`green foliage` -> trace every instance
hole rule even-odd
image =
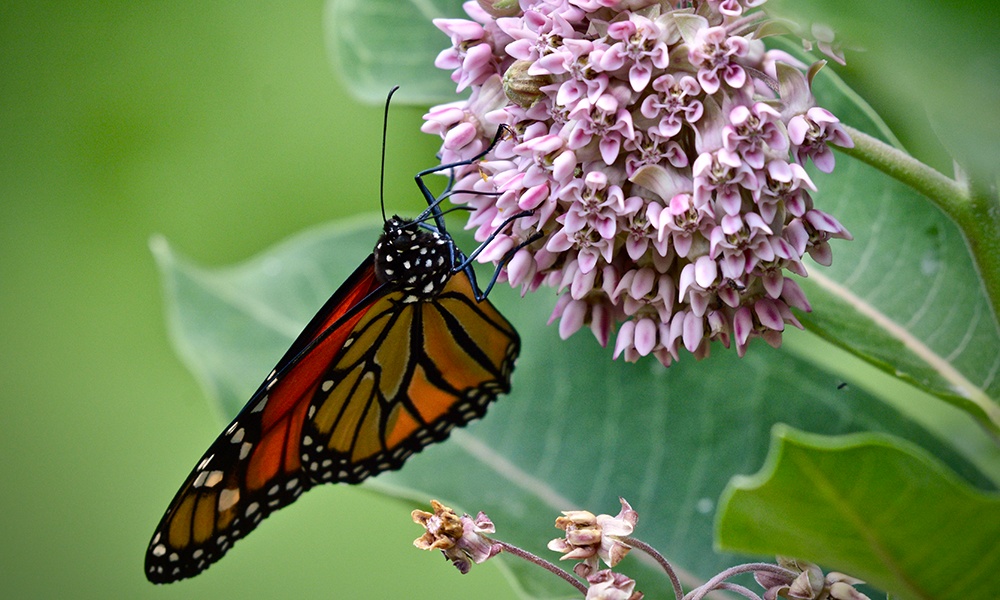
[[[820,191],[815,196],[816,204],[838,217],[856,238],[851,244],[836,244],[834,264],[829,269],[811,267],[812,276],[801,283],[815,309],[801,319],[808,329],[889,372],[967,410],[992,432],[1000,432],[1000,379],[994,375],[1000,361],[1000,336],[990,305],[961,235],[954,223],[913,190],[850,157],[838,156],[837,169],[829,176],[813,173]],[[889,141],[892,135],[864,102],[827,67],[814,81],[814,95],[844,122]]]
[[[954,158],[977,179],[987,183],[997,177],[1000,157],[1000,115],[995,93],[1000,86],[1000,35],[993,24],[1000,22],[1000,4],[985,0],[960,0],[952,2],[892,0],[771,0],[765,5],[769,14],[789,18],[808,27],[815,22],[830,27],[847,54],[847,64],[842,70],[853,86],[858,88],[900,136],[912,154],[951,176]]]
[[[808,559],[864,579],[905,599],[934,598],[939,600],[994,597],[1000,564],[996,541],[1000,536],[1000,494],[979,492],[954,476],[943,464],[923,450],[885,436],[862,434],[832,438],[801,433],[781,425],[772,431],[772,446],[765,466],[754,476],[734,478],[723,495],[724,510],[718,516],[718,537],[721,547],[751,553],[773,552]]]
[[[485,510],[497,525],[499,537],[544,555],[557,511],[576,507],[614,514],[621,494],[641,513],[637,536],[653,544],[681,569],[690,585],[743,558],[711,548],[714,514],[719,545],[729,550],[757,554],[789,553],[867,579],[902,597],[981,597],[1000,582],[995,553],[1000,455],[991,439],[988,451],[972,457],[962,440],[1000,432],[1000,333],[961,234],[950,220],[915,192],[842,154],[834,175],[814,174],[817,206],[837,217],[855,236],[854,243],[835,242],[832,268],[809,267],[813,277],[801,282],[815,310],[799,316],[808,330],[971,417],[929,432],[921,424],[934,419],[909,397],[920,395],[915,388],[889,396],[877,378],[843,388],[841,359],[831,352],[789,352],[754,343],[743,360],[718,347],[706,361],[683,360],[667,370],[649,361],[632,364],[617,363],[584,332],[565,342],[545,326],[552,300],[541,292],[520,300],[511,290],[495,289],[492,298],[518,328],[524,341],[510,396],[500,399],[485,418],[410,460],[404,470],[379,477],[370,485],[407,499],[438,498],[469,511]],[[165,280],[172,336],[183,357],[227,416],[236,412],[308,318],[370,250],[378,231],[377,218],[309,231],[236,268],[207,271],[177,257],[161,239],[152,244]],[[354,3],[337,0],[327,3],[327,29],[336,64],[358,96],[381,102],[387,84],[400,83],[412,102],[450,101],[453,84],[430,64],[447,39],[426,23],[428,16],[459,16],[459,2]],[[905,54],[906,68],[847,72],[863,88],[913,94],[919,77],[942,72],[950,59],[932,55],[940,46],[860,26],[855,31],[870,55],[886,47]],[[878,115],[827,67],[814,82],[816,97],[846,123],[893,143],[895,139]],[[951,146],[977,176],[995,167],[994,112],[987,111],[980,128],[945,127]],[[566,585],[521,564],[510,564],[521,589],[534,596],[566,594]],[[650,565],[630,557],[624,565],[651,597],[666,592],[665,580]],[[973,123],[979,86],[956,99],[949,79],[936,79],[961,109],[951,111]],[[779,440],[768,455],[768,432],[779,423],[814,434],[855,436],[828,439],[776,429]],[[876,107],[899,124],[899,108],[876,93]],[[796,345],[824,346],[816,336],[790,334]],[[929,111],[935,127],[955,115]],[[927,138],[907,130],[916,147],[927,147]],[[767,456],[768,466],[751,480],[737,476],[759,469]],[[981,70],[987,81],[1000,62],[994,61]],[[837,9],[846,17],[865,11]],[[823,2],[801,2],[807,11]],[[931,108],[942,100],[930,93]]]
[[[426,105],[453,96],[455,87],[447,72],[433,68],[434,59],[443,48],[447,39],[430,21],[435,18],[453,17],[461,13],[461,3],[454,0],[393,0],[389,1],[353,0],[327,0],[324,18],[327,44],[332,62],[350,91],[358,98],[371,103],[382,103],[389,85],[400,85],[395,101]]]
[[[829,365],[755,343],[744,359],[719,349],[705,362],[683,361],[666,370],[658,364],[616,362],[585,333],[560,341],[555,328],[542,326],[552,305],[537,294],[524,301],[510,290],[498,288],[491,297],[520,330],[524,347],[514,375],[512,395],[500,398],[485,418],[411,459],[403,470],[378,477],[372,484],[394,495],[424,502],[432,496],[472,512],[484,509],[497,524],[499,537],[545,555],[544,543],[558,533],[551,524],[558,511],[577,507],[616,514],[619,494],[629,500],[642,516],[637,535],[657,547],[687,574],[688,585],[704,579],[739,560],[737,556],[712,552],[712,518],[720,495],[732,475],[754,471],[765,459],[769,429],[777,422],[828,435],[873,430],[906,439],[927,449],[982,488],[995,485],[954,449],[866,392],[852,386],[843,388]],[[172,334],[186,361],[221,402],[225,415],[236,413],[303,324],[367,253],[378,230],[378,217],[359,222],[323,227],[303,234],[246,263],[229,269],[209,270],[196,267],[172,253],[161,239],[153,244],[166,284]],[[565,584],[537,570],[517,566],[520,586],[537,596],[565,593]],[[634,560],[629,567],[648,593],[666,581],[647,564]],[[796,494],[796,486],[784,487],[786,494]]]

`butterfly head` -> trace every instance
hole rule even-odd
[[[412,301],[435,298],[442,291],[451,275],[454,261],[454,247],[450,237],[440,232],[419,227],[417,223],[394,216],[385,222],[384,230],[374,249],[375,274],[379,281],[393,285],[396,289],[405,293],[407,300]]]

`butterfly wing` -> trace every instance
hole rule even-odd
[[[271,512],[294,501],[311,483],[302,471],[300,460],[301,429],[308,408],[322,375],[358,322],[381,294],[382,287],[375,277],[371,255],[336,292],[307,326],[240,413],[210,447],[177,493],[157,528],[147,551],[145,569],[147,578],[154,583],[164,583],[196,575],[221,557],[236,540],[244,536]]]
[[[355,483],[381,471],[398,469],[409,456],[431,443],[445,439],[452,429],[484,415],[489,402],[510,389],[510,377],[519,348],[517,332],[487,299],[477,300],[467,273],[455,273],[431,302],[405,302],[405,293],[392,293],[379,300],[359,321],[345,343],[345,349],[330,366],[311,405],[303,429],[303,466],[314,482],[341,481]]]
[[[446,233],[394,217],[387,222],[375,250],[317,314],[232,423],[210,447],[173,500],[152,538],[146,557],[146,578],[159,584],[196,575],[220,557],[270,513],[290,503],[313,484],[327,482],[357,483],[374,473],[399,468],[408,457],[430,443],[446,438],[451,430],[483,415],[490,401],[509,390],[513,364],[520,347],[516,331],[477,290],[462,256]]]

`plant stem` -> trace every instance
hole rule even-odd
[[[587,587],[570,574],[556,566],[552,563],[518,547],[502,541],[493,540],[493,543],[500,545],[504,551],[537,565],[547,570],[563,579],[572,585],[580,592],[586,596],[587,591]]]
[[[700,600],[717,587],[721,583],[727,579],[742,573],[760,571],[770,571],[794,579],[798,574],[781,566],[769,563],[748,563],[726,569],[712,578],[704,584],[695,590],[692,590],[683,600]]]
[[[654,548],[638,539],[633,537],[625,536],[617,538],[622,542],[647,554],[654,558],[661,566],[666,573],[672,584],[676,599],[679,600],[684,596],[683,588],[675,572],[667,559]]]
[[[722,582],[716,586],[717,590],[731,591],[742,595],[750,600],[762,600],[761,597],[752,591],[745,587],[740,585],[726,582]]]
[[[928,198],[956,223],[967,244],[991,305],[995,324],[1000,324],[1000,201],[980,186],[971,191],[968,186],[949,178],[898,149],[852,127],[845,127],[855,144],[854,148],[837,149],[872,166],[911,187]]]

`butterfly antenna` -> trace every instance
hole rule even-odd
[[[385,105],[383,121],[382,143],[381,152],[380,177],[380,185],[379,190],[381,214],[382,212],[383,222],[387,221],[385,211],[384,190],[385,168],[386,141],[387,137],[387,127],[389,108],[393,94],[399,89],[398,85],[392,87],[388,93]]]

